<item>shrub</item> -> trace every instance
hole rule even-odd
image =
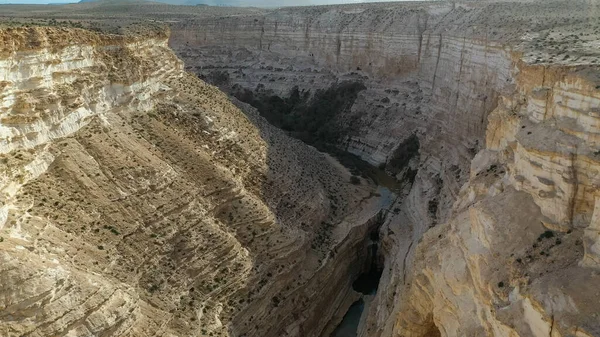
[[[292,88],[288,97],[284,98],[274,95],[272,91],[257,87],[254,92],[237,86],[233,86],[233,95],[238,99],[253,106],[273,125],[289,132],[295,137],[322,150],[325,145],[336,143],[340,137],[349,134],[351,126],[343,126],[335,122],[335,117],[350,109],[358,96],[358,93],[366,88],[361,82],[342,82],[324,90],[318,90],[311,99],[309,90],[300,92],[297,86]]]
[[[552,232],[553,231],[547,230],[538,237],[538,241],[542,241],[544,239],[548,239],[554,237],[554,233]]]

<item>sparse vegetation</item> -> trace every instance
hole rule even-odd
[[[366,88],[362,83],[354,82],[343,82],[324,90],[317,90],[312,97],[309,91],[299,91],[298,87],[294,87],[287,98],[282,98],[260,88],[255,92],[235,86],[232,89],[234,96],[242,101],[250,104],[258,109],[261,114],[272,124],[287,131],[293,136],[324,151],[327,145],[334,144],[342,137],[352,132],[352,125],[342,124],[335,118],[348,110],[356,99],[359,92]]]
[[[353,176],[339,175],[311,147],[299,147],[248,114],[248,119],[221,93],[191,76],[164,84],[177,95],[162,92],[156,109],[150,112],[110,113],[108,129],[94,117],[85,121],[91,123],[59,145],[45,147],[55,158],[47,172],[32,181],[29,173],[14,173],[14,181],[26,184],[18,206],[28,210],[29,216],[8,219],[7,226],[23,225],[24,230],[38,226],[27,221],[51,222],[52,234],[41,236],[37,245],[42,248],[60,241],[62,251],[80,270],[107,271],[107,279],[132,284],[122,296],[129,296],[130,289],[140,289],[140,299],[155,306],[167,302],[169,324],[189,328],[208,336],[225,336],[229,320],[248,304],[260,302],[276,308],[307,308],[311,299],[300,288],[311,281],[313,266],[341,256],[337,226],[362,198],[378,196],[365,192],[380,172],[352,154],[341,153],[348,136],[358,135],[356,124],[377,126],[384,111],[397,113],[407,129],[402,135],[418,132],[401,142],[378,170],[414,179],[420,150],[419,137],[429,146],[434,127],[442,124],[426,106],[426,101],[456,85],[472,86],[470,70],[457,77],[458,84],[434,80],[432,92],[414,94],[419,85],[381,82],[398,88],[377,89],[370,105],[359,106],[355,117],[349,113],[354,101],[366,95],[358,78],[369,76],[376,65],[361,63],[360,74],[348,74],[352,80],[321,89],[319,79],[338,76],[308,65],[309,57],[300,57],[287,69],[284,58],[273,60],[263,39],[261,61],[280,63],[255,65],[266,73],[257,83],[293,83],[292,71],[315,85],[308,90],[296,87],[286,96],[261,87],[249,91],[236,86],[236,94],[258,107],[262,116],[295,137],[335,156],[349,168]],[[194,55],[195,43],[207,45],[215,41],[203,40],[204,21],[216,32],[232,17],[252,35],[273,23],[231,7],[227,19],[203,20],[221,9],[132,4],[117,1],[100,9],[91,5],[68,20],[69,14],[48,6],[27,13],[27,19],[6,19],[15,9],[8,7],[0,15],[3,26],[30,26],[74,27],[123,35],[161,27],[166,21],[173,29],[171,44],[190,44],[189,50],[181,49],[190,59],[206,57],[209,47]],[[539,273],[556,270],[561,255],[555,249],[583,251],[582,243],[559,232],[545,231],[531,247],[536,232],[527,232],[527,247],[507,260],[512,274],[540,265]],[[469,33],[486,40],[521,39],[518,21],[529,22],[529,17],[502,16],[506,9],[499,5],[490,21],[463,23],[460,8],[434,19],[453,21],[453,28],[445,34],[464,37],[463,43],[468,43]],[[440,162],[445,174],[424,176],[429,188],[422,199],[431,218],[444,213],[452,200],[446,196],[459,188],[469,174],[466,157],[462,162]],[[149,74],[169,72],[168,65],[154,65],[166,50],[158,49],[141,64],[129,62],[137,57],[107,46],[97,52],[111,56],[102,64],[118,70],[101,83],[145,80]],[[552,51],[553,55],[532,55],[538,63],[581,62],[582,53],[570,49],[581,47],[585,35],[564,34],[560,37],[542,34],[532,42],[538,48]],[[216,68],[208,70],[212,83],[228,87],[246,75],[232,60],[238,52],[246,64],[255,60],[245,49],[228,40],[236,49]],[[366,11],[377,16],[384,34],[397,32],[391,22],[403,22],[404,11],[381,16],[379,11]],[[40,153],[37,147],[30,152],[15,152],[14,158],[3,158],[5,166],[24,166]],[[252,335],[261,335],[262,318],[253,316],[239,329]],[[423,39],[422,61],[435,57],[435,34]],[[459,157],[474,155],[483,147],[463,139]],[[536,34],[552,24],[545,13],[532,29]],[[467,132],[481,134],[485,118],[478,122],[475,117]],[[291,249],[313,247],[309,262]],[[25,99],[17,106],[25,113],[38,112]],[[481,175],[500,175],[504,166],[493,165]],[[466,95],[455,96],[447,104],[450,112],[453,104],[462,105]],[[153,64],[138,79],[130,76],[137,68]],[[425,31],[442,32],[445,27],[431,21]],[[498,289],[519,284],[512,278],[497,283]],[[401,138],[391,135],[385,151],[389,152]],[[285,286],[272,291],[281,275],[288,275]],[[411,23],[418,13],[418,26],[427,13],[410,11]],[[470,19],[479,19],[477,5],[467,11]],[[91,91],[95,83],[86,83],[73,92]],[[216,317],[224,323],[222,329],[206,322]],[[466,54],[465,67],[477,60],[477,55]],[[93,68],[90,74],[100,76],[110,70]],[[385,69],[403,68],[390,59]],[[439,241],[451,241],[453,236],[438,234]],[[338,66],[343,69],[345,60],[342,53]],[[68,99],[55,105],[70,107]],[[47,66],[59,65],[58,60],[49,60]],[[428,147],[421,152],[435,156]],[[395,206],[392,213],[399,214],[402,210]],[[343,12],[346,19],[355,14]],[[0,83],[1,90],[10,83]],[[132,24],[142,20],[147,24]]]
[[[544,239],[548,239],[554,237],[554,232],[548,230],[540,234],[540,235],[537,240],[539,242],[543,240]]]

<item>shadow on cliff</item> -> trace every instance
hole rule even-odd
[[[372,233],[378,230],[380,218],[356,220],[362,222],[350,230],[341,243],[334,233],[338,224],[348,215],[356,212],[356,203],[374,196],[371,186],[357,177],[362,175],[360,165],[351,166],[352,176],[345,172],[324,153],[336,154],[347,164],[353,162],[335,145],[353,131],[354,125],[352,121],[341,122],[339,116],[348,113],[360,91],[366,89],[362,83],[342,82],[329,88],[310,93],[293,88],[288,97],[280,97],[260,88],[255,92],[235,87],[231,93],[233,101],[246,115],[267,145],[265,178],[259,185],[259,192],[276,218],[278,231],[268,234],[278,238],[268,250],[290,250],[294,254],[269,254],[269,261],[260,261],[260,274],[272,275],[272,285],[260,291],[261,296],[253,307],[265,308],[273,320],[268,326],[243,324],[256,319],[257,313],[247,308],[239,313],[233,324],[236,336],[287,336],[282,327],[298,324],[299,336],[320,336],[330,319],[346,308],[346,301],[354,296],[352,291],[353,285],[360,275],[364,275],[356,288],[376,288],[379,278],[371,277],[381,272],[371,267],[377,253]],[[263,287],[263,276],[259,276],[258,285],[250,285],[249,292]],[[284,265],[293,265],[287,276],[280,275]],[[208,81],[217,84],[227,81],[221,75]],[[301,244],[292,250],[288,247]]]
[[[333,147],[345,137],[357,132],[359,120],[358,116],[352,116],[350,111],[360,92],[366,89],[365,85],[358,81],[344,81],[336,83],[325,89],[318,89],[313,92],[309,90],[301,90],[296,86],[292,87],[287,95],[279,95],[259,83],[253,91],[238,84],[230,85],[229,74],[223,71],[213,71],[206,75],[200,75],[200,78],[220,88],[235,98],[256,108],[260,115],[275,127],[285,131],[288,135],[316,148],[323,152],[331,152]]]
[[[388,162],[376,167],[347,151],[348,141],[359,134],[362,121],[361,115],[351,110],[360,93],[368,88],[361,82],[352,80],[338,82],[325,89],[318,89],[313,92],[309,90],[301,90],[295,85],[287,95],[280,95],[260,84],[253,90],[231,83],[228,72],[216,70],[198,77],[218,87],[238,100],[255,108],[260,115],[273,126],[284,131],[287,135],[334,157],[354,175],[370,180],[393,191],[400,191],[407,180],[411,185],[418,171],[409,167],[409,161],[418,156],[420,145],[417,135],[413,134],[401,143],[391,154]],[[352,178],[352,183],[359,183],[358,178]]]
[[[336,316],[350,304],[339,303],[339,298],[352,298],[354,291],[368,295],[375,294],[381,276],[383,263],[378,253],[378,231],[385,217],[381,212],[363,225],[352,229],[344,241],[336,243],[333,233],[337,224],[347,215],[357,212],[347,200],[357,199],[359,191],[365,195],[361,198],[370,198],[377,195],[359,176],[378,185],[385,184],[392,191],[402,185],[395,178],[387,174],[383,168],[374,167],[356,156],[344,151],[340,143],[357,130],[359,120],[351,118],[342,123],[340,116],[351,116],[350,110],[358,94],[365,88],[362,83],[344,82],[312,94],[293,88],[288,97],[280,97],[268,92],[252,92],[246,89],[235,88],[233,101],[256,127],[267,146],[267,183],[262,185],[261,192],[265,199],[275,200],[269,207],[289,234],[304,237],[304,244],[307,251],[304,261],[298,263],[299,270],[315,271],[305,290],[321,292],[319,296],[309,295],[291,295],[285,291],[268,295],[272,299],[270,305],[281,310],[272,311],[277,315],[285,310],[284,306],[292,305],[290,311],[312,308],[303,322],[297,318],[285,324],[300,324],[301,336],[315,336],[334,328],[320,324],[330,323],[327,315]],[[398,149],[399,153],[389,165],[394,174],[403,171],[412,184],[417,171],[407,169],[409,160],[418,154],[419,145],[417,137],[411,137]],[[338,166],[323,153],[330,154],[349,170],[352,175],[342,174]],[[286,336],[274,323],[264,335]],[[304,304],[304,308],[295,305],[298,301]],[[307,301],[314,302],[306,307]],[[334,271],[323,272],[328,268]],[[318,268],[324,264],[328,267]]]
[[[378,252],[378,231],[385,217],[380,213],[371,219],[353,220],[361,222],[340,242],[333,236],[337,225],[346,216],[357,212],[355,201],[368,199],[379,194],[373,190],[373,185],[379,186],[392,196],[414,181],[417,170],[410,165],[411,160],[419,156],[420,140],[414,135],[409,137],[394,150],[386,164],[376,167],[347,151],[348,140],[359,135],[364,124],[360,113],[352,109],[359,96],[367,87],[359,80],[340,81],[322,89],[302,90],[295,86],[285,94],[277,93],[261,84],[251,89],[233,83],[228,72],[216,70],[198,76],[203,80],[217,86],[229,95],[234,103],[243,111],[267,145],[266,161],[267,173],[259,190],[264,200],[269,200],[270,211],[275,214],[285,236],[294,236],[305,246],[296,250],[297,258],[291,261],[275,261],[262,266],[267,269],[276,264],[294,264],[294,270],[309,276],[304,282],[292,280],[281,288],[272,286],[260,301],[258,307],[264,307],[281,322],[281,312],[292,312],[291,321],[266,327],[244,324],[256,317],[252,310],[243,310],[235,320],[243,325],[234,324],[236,332],[243,332],[242,336],[287,336],[286,332],[279,329],[283,326],[297,325],[301,336],[325,336],[332,332],[350,304],[356,300],[357,294],[372,295],[376,292],[382,272],[382,258]],[[345,173],[328,155],[332,156],[351,173]],[[267,274],[279,275],[278,268]],[[292,294],[287,289],[295,289]]]

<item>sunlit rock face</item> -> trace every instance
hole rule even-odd
[[[598,74],[598,68],[585,66],[534,66],[518,63],[517,88],[511,96],[503,97],[497,108],[490,114],[486,140],[486,149],[479,152],[472,161],[470,179],[463,187],[453,208],[454,215],[448,222],[427,232],[414,254],[414,274],[407,279],[393,329],[401,335],[418,336],[435,326],[442,335],[549,336],[594,336],[600,332],[593,303],[598,303],[597,270],[598,266],[596,206],[599,162],[597,146],[593,143],[595,110],[599,103],[600,93],[591,74]]]
[[[426,194],[419,203],[425,207],[417,219],[424,229],[447,216],[461,186],[467,180],[470,160],[483,146],[488,114],[497,104],[499,95],[513,90],[511,49],[496,41],[482,38],[480,29],[460,30],[470,26],[467,9],[443,3],[424,6],[411,4],[320,7],[281,9],[262,16],[232,16],[174,24],[170,45],[185,62],[188,70],[197,72],[240,99],[239,87],[258,93],[268,92],[285,98],[294,87],[311,94],[345,81],[364,83],[366,89],[361,91],[348,113],[336,117],[336,123],[352,130],[337,143],[341,149],[357,155],[376,166],[388,165],[393,162],[402,143],[414,135],[418,136],[423,164],[416,180]],[[427,205],[433,198],[441,206],[429,213]]]
[[[338,311],[344,312],[356,297],[350,283],[365,265],[368,233],[374,229],[381,202],[368,183],[350,184],[350,173],[331,158],[273,128],[250,107],[239,102],[234,104],[224,93],[183,71],[183,64],[167,47],[168,35],[163,32],[128,37],[95,33],[77,29],[41,28],[0,29],[0,168],[0,335],[9,336],[318,336]]]
[[[599,158],[598,123],[600,88],[597,23],[590,13],[598,13],[598,5],[588,1],[563,2],[390,4],[278,9],[262,15],[248,14],[175,24],[170,44],[185,61],[187,67],[236,96],[240,89],[286,98],[294,87],[311,94],[343,81],[362,82],[365,86],[350,109],[335,118],[339,125],[354,125],[337,146],[387,169],[406,140],[415,134],[419,141],[418,169],[412,189],[393,206],[381,231],[385,265],[377,296],[364,304],[368,313],[359,326],[360,336],[592,336],[600,334],[595,305],[598,301],[599,232],[597,199]]]
[[[589,1],[470,2],[381,4],[297,8],[259,11],[235,9],[230,16],[169,19],[172,31],[133,36],[105,35],[77,29],[27,28],[0,30],[0,326],[1,336],[328,336],[358,295],[350,286],[369,261],[370,234],[378,228],[384,269],[376,296],[364,296],[364,313],[358,327],[358,336],[600,336],[597,314],[600,256],[600,212],[598,204],[600,74],[598,52],[598,5]],[[393,200],[364,179],[353,178],[337,161],[270,125],[254,108],[240,101],[250,97],[284,102],[296,92],[306,105],[341,88],[355,89],[327,121],[330,130],[339,127],[331,145],[357,155],[409,184]],[[238,99],[229,96],[184,70],[195,72]]]

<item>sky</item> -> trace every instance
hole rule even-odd
[[[79,1],[69,0],[54,0],[48,1],[50,0],[0,0],[0,4],[38,4],[59,3],[70,3],[77,2]]]
[[[55,4],[64,3],[70,3],[79,2],[79,0],[0,0],[0,4],[46,4],[51,3]],[[344,3],[356,3],[371,2],[394,1],[399,1],[397,0],[312,0],[308,3],[315,4],[321,4]],[[236,2],[241,2],[247,6],[251,6],[258,1],[254,0],[244,0]],[[298,0],[298,4],[306,4],[307,1]],[[206,2],[219,2],[214,0]]]

